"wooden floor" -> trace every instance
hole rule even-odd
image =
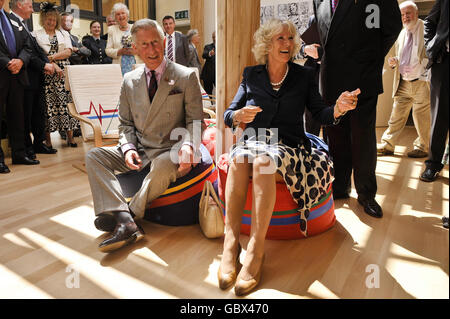
[[[223,239],[209,240],[203,236],[198,225],[183,227],[168,227],[146,222],[142,223],[147,235],[143,241],[112,254],[103,254],[96,249],[104,235],[93,226],[94,213],[87,175],[71,166],[83,160],[85,152],[93,145],[79,141],[79,147],[75,149],[63,146],[55,134],[54,145],[58,150],[57,155],[39,155],[40,165],[32,167],[10,165],[12,173],[0,176],[0,298],[235,298],[233,290],[222,291],[217,287],[216,274],[219,263]],[[415,137],[415,130],[409,126],[402,135],[394,156],[379,157],[377,169],[378,191],[377,199],[384,211],[383,219],[375,219],[365,214],[357,202],[354,188],[349,200],[336,200],[337,223],[332,229],[320,235],[303,240],[289,241],[266,241],[266,256],[261,284],[257,290],[245,298],[449,298],[449,232],[442,227],[441,217],[449,214],[449,173],[447,165],[435,183],[423,183],[417,178],[423,169],[423,159],[416,160],[405,157]],[[248,238],[242,235],[243,253],[243,257]],[[382,129],[378,129],[377,136],[382,135]]]

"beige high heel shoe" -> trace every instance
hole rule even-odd
[[[237,277],[237,273],[238,273],[237,269],[241,266],[240,261],[241,246],[239,243],[238,247],[238,251],[235,264],[235,269],[229,273],[222,273],[220,265],[219,267],[217,275],[220,289],[225,290],[229,288],[235,281]]]
[[[260,267],[255,277],[249,280],[245,280],[238,278],[237,277],[235,288],[235,295],[238,296],[242,296],[247,294],[253,290],[260,282],[261,278],[262,268],[265,258],[265,255],[263,255]]]

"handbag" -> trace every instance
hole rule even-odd
[[[207,238],[216,238],[220,237],[224,235],[224,222],[223,218],[222,211],[219,200],[212,184],[210,181],[205,181],[203,189],[200,199],[199,208],[199,223],[203,233]]]

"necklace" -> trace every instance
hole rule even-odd
[[[284,81],[287,75],[289,70],[289,66],[287,64],[286,66],[286,71],[283,77],[280,82],[275,83],[271,82],[270,82],[272,86],[277,87],[275,86],[280,86]]]

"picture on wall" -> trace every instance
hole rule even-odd
[[[311,0],[300,0],[296,1],[288,0],[261,0],[260,23],[263,24],[273,18],[277,18],[283,20],[289,20],[293,22],[296,27],[300,36],[308,27],[308,21],[310,16],[314,14],[313,9],[313,5]],[[300,56],[295,58],[301,58]]]

